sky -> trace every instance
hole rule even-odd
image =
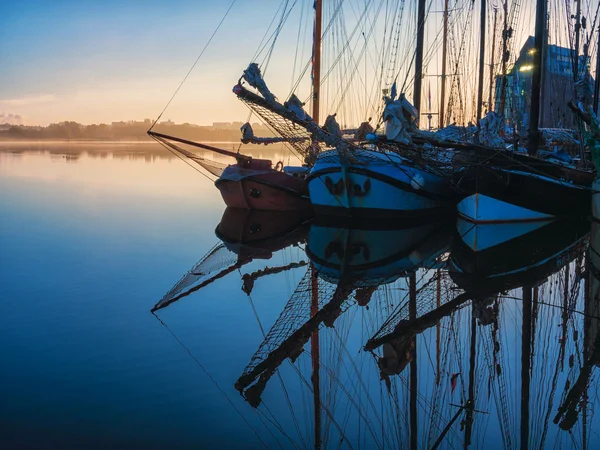
[[[161,112],[196,59],[230,5],[232,0],[144,0],[97,0],[5,1],[0,3],[0,121],[9,121],[31,125],[46,125],[66,120],[74,120],[85,124],[129,120],[154,119]],[[220,121],[242,120],[248,111],[232,94],[231,89],[255,53],[268,25],[280,4],[280,0],[238,0],[224,22],[222,27],[162,119],[202,124]],[[284,53],[277,63],[284,65],[289,58]]]
[[[22,0],[18,1],[0,0],[0,122],[42,125],[72,120],[85,124],[133,120],[156,119],[166,106],[234,0]],[[183,86],[160,119],[206,125],[221,121],[246,121],[249,110],[232,94],[232,88],[250,62],[264,63],[265,50],[255,58],[261,42],[272,22],[279,23],[281,6],[286,0],[236,0],[220,29]],[[332,27],[325,35],[323,58],[324,72],[335,65],[335,72],[322,88],[321,115],[340,112],[339,119],[357,124],[376,111],[377,104],[366,101],[382,102],[380,93],[372,89],[380,64],[378,55],[386,38],[385,25],[379,25],[375,34],[384,34],[366,43],[371,24],[394,23],[395,1],[344,0],[344,29]],[[272,91],[282,99],[287,96],[310,56],[313,20],[312,0],[288,0],[288,5],[295,5],[278,38],[264,78]],[[467,95],[476,91],[477,78],[466,73],[477,68],[478,1],[472,6],[469,0],[452,1],[474,12],[471,33],[460,70]],[[398,64],[412,77],[412,62],[416,0],[406,0],[406,15],[401,37],[404,47],[398,51]],[[426,43],[435,41],[438,54],[443,0],[432,0],[426,28]],[[435,56],[425,67],[425,94],[433,91],[434,102],[430,107],[435,111],[441,59]],[[521,1],[521,41],[533,31],[533,0]],[[293,89],[303,101],[310,92],[309,77],[306,73],[299,88]],[[348,40],[353,42],[338,65],[338,54],[343,53],[344,41],[358,22],[360,29]],[[552,0],[551,17],[565,15],[562,1]],[[324,1],[324,17],[332,17],[338,1]],[[591,18],[598,0],[586,1],[586,15]],[[488,27],[492,19],[491,10],[500,0],[492,0],[488,5]],[[457,20],[458,38],[465,33],[460,27],[467,20]],[[346,96],[343,86],[352,93]],[[360,94],[365,98],[351,99]]]

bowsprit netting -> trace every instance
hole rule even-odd
[[[155,311],[165,307],[177,300],[229,273],[244,264],[237,254],[229,250],[224,244],[221,243],[216,245],[168,292],[164,296],[156,305],[152,310]]]
[[[154,136],[154,139],[176,152],[195,162],[211,174],[218,178],[221,176],[224,170],[228,165],[223,163],[201,157],[171,142],[165,139]]]
[[[349,307],[356,302],[354,292],[353,284],[341,282],[336,285],[319,279],[313,270],[309,269],[301,281],[279,317],[267,335],[241,376],[236,383],[236,389],[244,393],[247,400],[253,405],[257,406],[260,402],[260,396],[267,382],[288,356],[293,362],[300,354],[304,346],[314,332],[319,330],[323,324],[330,326]],[[319,310],[311,317],[311,306],[315,295],[318,295]]]

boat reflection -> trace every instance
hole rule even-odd
[[[270,259],[274,253],[288,247],[302,243],[307,239],[309,214],[305,211],[278,212],[274,211],[251,211],[243,209],[227,208],[224,213],[214,233],[222,241],[217,244],[197,263],[182,278],[151,310],[155,312],[204,287],[257,259]],[[257,278],[306,265],[306,261],[296,261],[280,267],[268,268],[242,277],[242,288],[246,293],[250,293]]]
[[[380,222],[378,228],[352,227],[349,223],[344,226],[329,226],[316,221],[311,225],[308,240],[307,253],[320,277],[330,282],[335,282],[343,277],[354,279],[355,286],[366,285],[375,287],[393,282],[399,278],[408,276],[420,267],[434,268],[438,256],[449,250],[453,230],[452,217],[434,222],[425,221],[402,224]]]
[[[380,418],[390,443],[396,437],[398,447],[470,446],[481,442],[490,416],[497,422],[503,447],[513,447],[517,441],[524,447],[549,445],[548,430],[551,411],[562,429],[572,429],[578,415],[586,410],[581,403],[598,359],[597,351],[587,349],[588,355],[577,369],[578,341],[566,338],[580,325],[574,316],[580,298],[579,287],[586,275],[583,266],[589,223],[558,222],[501,227],[468,229],[459,221],[453,240],[443,226],[430,224],[402,230],[364,230],[311,224],[306,251],[314,265],[307,273],[292,298],[237,382],[236,387],[251,405],[259,408],[268,382],[288,357],[297,366],[305,345],[311,342],[311,387],[314,405],[315,433],[322,429],[320,411],[333,421],[337,415],[324,402],[337,379],[335,366],[327,367],[320,357],[325,330],[319,333],[320,325],[336,328],[342,314],[355,304],[368,305],[385,297],[374,295],[380,287],[403,281],[404,296],[364,347],[375,356],[376,366],[388,396],[382,394],[378,400],[387,403],[408,420],[398,423]],[[360,404],[373,401],[373,393],[361,377],[363,370],[354,373],[355,390],[346,392],[360,422],[369,420],[359,409]],[[510,326],[511,336],[504,335],[507,322],[521,309],[520,337]],[[553,331],[553,318],[560,318],[562,335],[553,342],[547,335]],[[521,365],[513,363],[512,349],[521,341]],[[564,381],[566,389],[573,378],[578,378],[569,392],[558,393],[559,380]],[[540,412],[532,398],[542,398],[547,408]],[[587,311],[588,316],[598,330],[598,313]],[[554,365],[553,384],[543,383],[552,371]],[[569,362],[569,374],[562,373],[566,358]],[[564,399],[560,407],[553,406],[555,397]],[[364,302],[359,302],[360,292],[369,292]],[[597,345],[598,335],[596,331],[590,339]],[[435,343],[435,357],[431,353],[432,339]],[[547,361],[552,353],[556,361]]]
[[[471,291],[495,290],[500,291],[538,282],[571,261],[575,255],[581,254],[586,243],[590,225],[586,222],[558,220],[546,222],[518,223],[476,225],[459,219],[457,225],[458,236],[452,249],[449,270],[454,281],[460,286]]]
[[[600,364],[600,223],[581,222],[554,221],[538,223],[475,225],[461,221],[412,223],[397,228],[381,223],[372,228],[315,221],[298,228],[296,221],[259,223],[256,219],[240,219],[230,210],[216,230],[224,248],[236,255],[236,265],[250,258],[266,257],[287,245],[306,241],[307,271],[234,385],[263,421],[270,433],[299,448],[355,447],[357,442],[368,448],[512,448],[587,447],[597,441],[592,427],[593,411],[598,407],[596,367]]]
[[[392,283],[401,277],[414,276],[415,271],[425,264],[434,265],[436,258],[449,249],[451,236],[449,222],[433,223],[423,222],[399,229],[384,226],[377,229],[351,228],[313,223],[310,229],[307,248],[307,253],[313,264],[309,269],[276,322],[236,383],[236,387],[253,406],[258,406],[267,383],[287,357],[294,361],[300,354],[305,344],[312,340],[311,355],[318,355],[318,331],[322,324],[332,328],[341,314],[355,304],[366,308],[375,292],[381,286]],[[313,360],[313,367],[318,368],[319,362]],[[313,373],[312,378],[319,378]]]

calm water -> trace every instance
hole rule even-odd
[[[596,254],[588,251],[590,224],[530,226],[527,239],[514,238],[520,231],[508,227],[475,231],[455,221],[370,230],[351,230],[320,223],[300,226],[304,217],[227,212],[210,180],[153,144],[4,144],[0,144],[0,343],[0,445],[4,448],[327,448],[517,448],[526,440],[531,448],[599,448],[600,442],[598,383],[600,352]],[[282,160],[278,148],[265,156]],[[491,246],[500,239],[510,244]],[[476,256],[468,242],[480,250]]]

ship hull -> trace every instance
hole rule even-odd
[[[237,165],[228,166],[219,179],[215,182],[215,186],[218,188],[227,207],[251,210],[278,211],[289,211],[310,209],[310,200],[308,196],[307,184],[305,179],[272,169],[257,170],[242,168]]]
[[[582,218],[590,215],[591,191],[586,187],[564,181],[560,181],[540,174],[505,168],[478,166],[480,167],[467,169],[456,176],[456,186],[463,195],[457,206],[458,213],[464,219],[474,223],[498,223],[542,221],[558,218]]]
[[[600,180],[595,180],[592,186],[592,192],[593,190],[592,199],[592,216],[596,221],[600,221]]]
[[[308,187],[313,208],[317,214],[377,218],[407,217],[424,217],[446,212],[452,209],[452,192],[450,179],[438,176],[416,167],[410,165],[410,161],[396,154],[363,150],[352,152],[351,162],[341,160],[336,150],[321,153],[308,177]]]

